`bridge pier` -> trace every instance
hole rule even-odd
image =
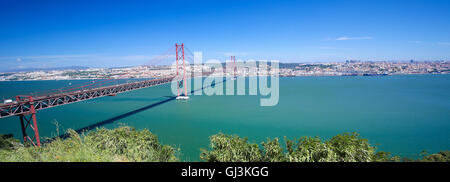
[[[21,127],[23,136],[23,140],[24,144],[29,143],[30,143],[34,146],[38,146],[38,148],[41,144],[40,141],[38,128],[37,123],[35,106],[34,105],[34,101],[32,96],[27,96],[30,104],[29,113],[19,115],[20,119]],[[33,133],[31,138],[27,133],[27,129],[30,127]],[[21,96],[16,96],[17,103],[21,101]]]

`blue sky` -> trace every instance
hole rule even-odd
[[[389,60],[450,60],[450,0],[373,0],[347,1],[343,0],[277,1],[256,0],[196,1],[69,1],[38,1],[5,0],[0,2],[0,71],[33,67],[39,68],[69,66],[105,67],[142,65],[155,56],[165,52],[176,44],[183,42],[191,51],[202,51],[205,59],[215,59],[224,60],[234,54],[237,59],[277,59],[283,62],[343,61],[349,59],[382,61]]]

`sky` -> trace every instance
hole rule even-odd
[[[103,67],[132,66],[147,64],[154,57],[175,49],[174,43],[184,43],[189,50],[203,52],[203,60],[216,59],[223,61],[233,55],[242,60],[251,59],[279,60],[283,62],[324,62],[354,60],[372,61],[439,60],[450,60],[450,0],[361,0],[357,1],[337,0],[272,1],[262,0],[222,0],[199,1],[194,0],[146,1],[110,1],[57,0],[53,1],[31,0],[5,0],[0,2],[0,71],[4,71],[31,68],[44,68],[74,66]]]

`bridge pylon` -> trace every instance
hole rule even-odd
[[[235,56],[231,56],[231,60],[233,63],[233,73],[234,71],[233,75],[233,79],[236,79],[237,76],[236,75],[237,68],[235,60]]]
[[[175,43],[176,51],[176,62],[177,88],[177,95],[176,99],[180,99],[184,100],[189,99],[189,97],[187,93],[186,78],[186,67],[184,49],[184,43],[180,44],[182,45],[176,44]],[[182,80],[184,91],[184,95],[180,96],[180,86],[178,77],[179,75],[179,61],[183,60],[183,66],[182,64],[183,69],[183,80]]]
[[[22,132],[23,136],[23,140],[24,144],[29,143],[33,145],[33,146],[37,146],[39,147],[41,145],[39,135],[38,127],[37,125],[36,112],[34,104],[34,100],[32,96],[16,96],[16,101],[19,102],[24,101],[28,98],[29,106],[29,112],[19,115],[20,119]],[[29,136],[27,132],[28,128],[32,128],[31,129],[33,133],[31,137]]]

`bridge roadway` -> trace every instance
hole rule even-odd
[[[50,95],[44,96],[34,97],[32,98],[25,95],[23,99],[9,103],[4,104],[0,104],[0,118],[5,118],[11,116],[23,115],[30,114],[31,110],[31,105],[34,105],[34,110],[40,110],[44,109],[63,105],[77,102],[101,97],[106,96],[113,96],[120,93],[149,87],[159,85],[165,84],[170,82],[176,77],[167,77],[165,78],[155,79],[115,85],[96,88],[85,90],[81,90],[70,92]]]

